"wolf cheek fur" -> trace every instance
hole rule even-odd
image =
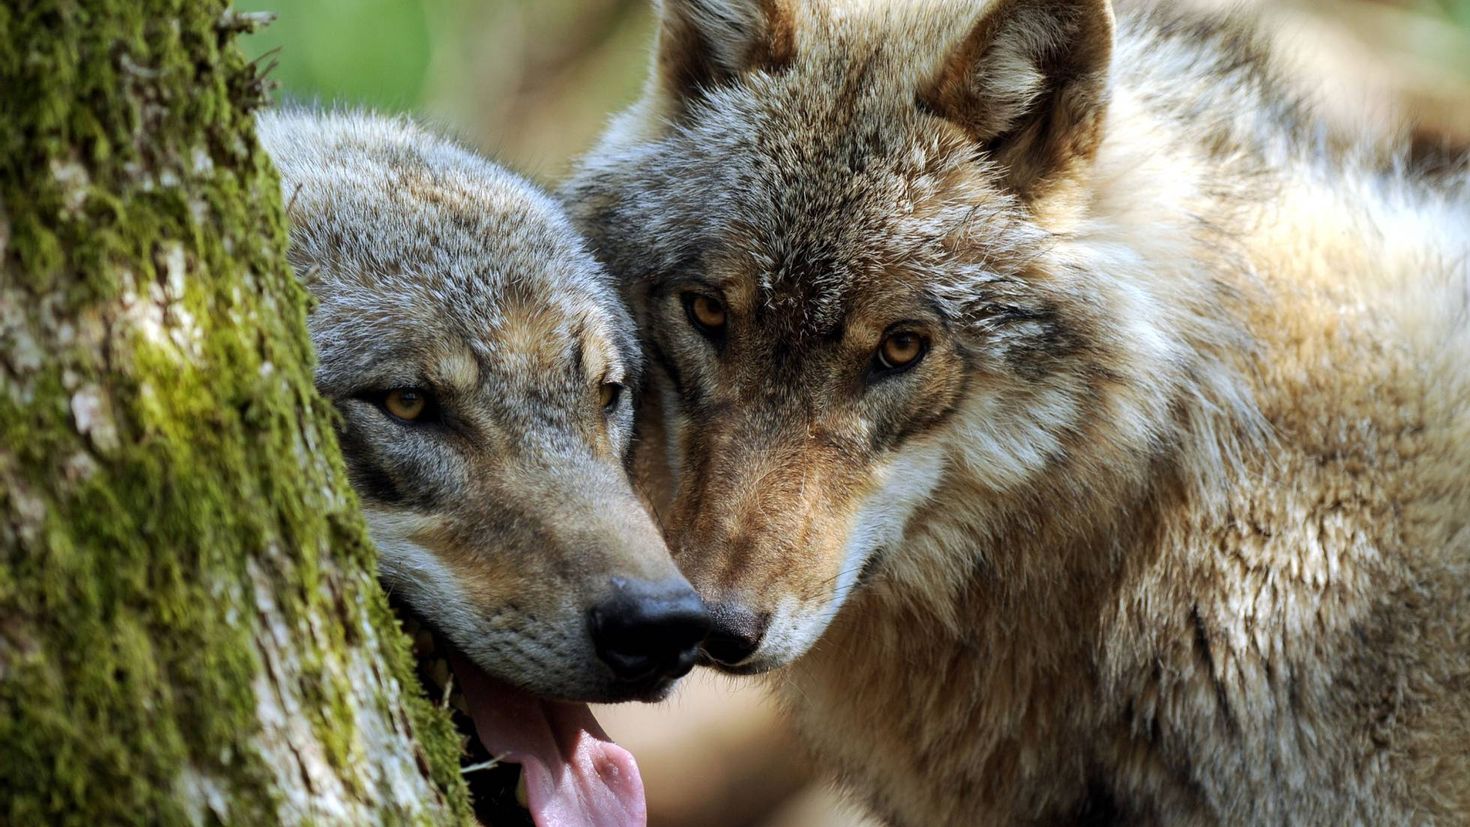
[[[785,667],[774,681],[820,759],[891,821],[902,824],[1051,823],[1097,818],[1160,824],[1457,822],[1470,808],[1470,206],[1465,179],[1419,182],[1397,170],[1383,147],[1322,148],[1307,110],[1280,91],[1248,31],[1228,20],[1204,24],[1113,14],[1107,2],[778,0],[665,0],[653,77],[644,98],[620,118],[562,191],[563,200],[621,282],[647,344],[673,490],[663,514],[674,555],[721,620],[711,657],[736,673]],[[895,336],[919,337],[923,356],[896,371],[881,357]]]

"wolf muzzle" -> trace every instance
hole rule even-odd
[[[701,643],[710,629],[711,621],[702,601],[685,580],[679,578],[658,583],[614,577],[612,581],[612,594],[588,611],[589,630],[598,656],[620,682],[631,684],[661,683],[682,677],[693,668]]]
[[[709,608],[712,626],[703,644],[702,653],[707,660],[722,668],[735,668],[750,658],[758,649],[769,622],[769,617],[733,603],[721,603]]]

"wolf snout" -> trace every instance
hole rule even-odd
[[[769,618],[737,604],[722,603],[709,608],[712,626],[703,644],[703,652],[707,658],[722,667],[736,667],[748,660],[758,649],[769,622]]]
[[[612,595],[589,610],[589,626],[597,654],[619,681],[645,683],[677,679],[692,670],[701,643],[710,628],[710,620],[704,604],[690,586],[682,580],[665,581],[660,583],[613,578]]]

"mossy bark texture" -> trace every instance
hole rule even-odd
[[[260,81],[232,42],[250,22],[215,0],[13,0],[0,5],[0,824],[463,824],[469,816],[448,720],[420,696],[403,639],[372,576],[373,560],[337,453],[329,409],[313,392],[303,293],[288,269],[278,180],[254,139],[250,110],[261,98]]]

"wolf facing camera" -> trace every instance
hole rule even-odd
[[[631,303],[651,360],[648,424],[662,422],[671,500],[661,511],[674,557],[711,606],[705,661],[735,675],[773,672],[772,683],[824,767],[893,824],[1463,824],[1470,797],[1470,174],[1416,174],[1395,147],[1328,131],[1281,84],[1246,23],[1115,12],[1106,0],[664,0],[647,92],[581,164],[561,195]]]

